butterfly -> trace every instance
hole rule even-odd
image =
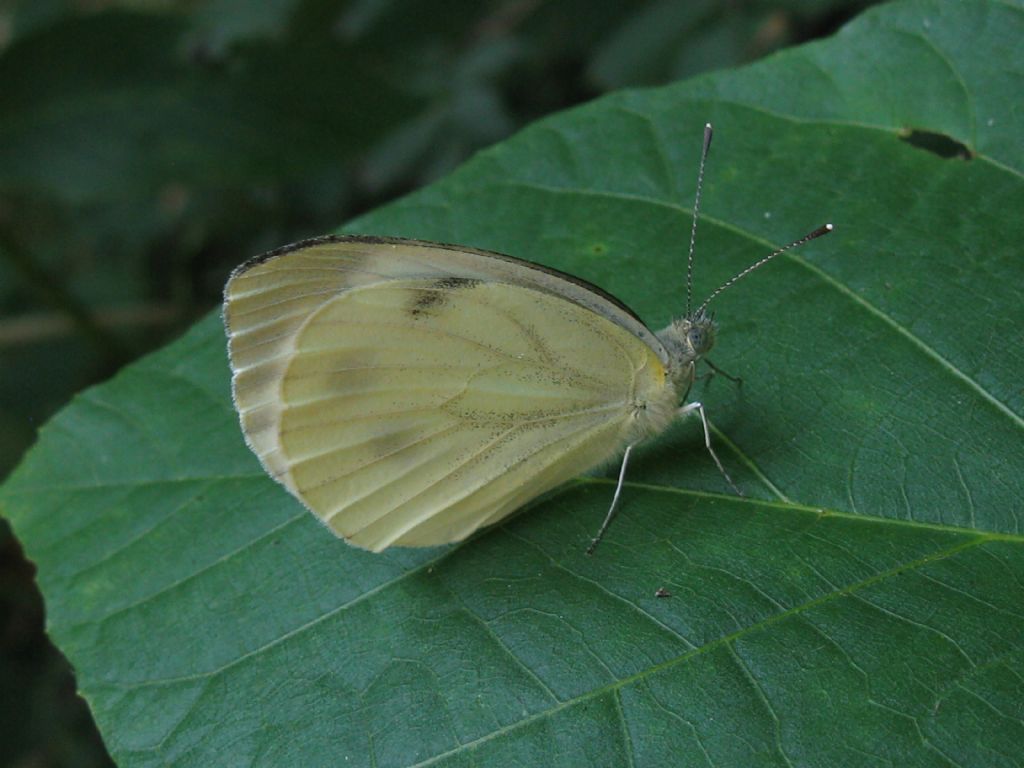
[[[704,167],[713,134],[707,124],[698,177],[687,279],[687,312],[658,333],[652,332],[630,308],[598,287],[563,272],[501,254],[468,247],[392,237],[328,236],[306,240],[259,256],[236,268],[226,284],[223,309],[232,375],[232,392],[245,440],[269,474],[348,543],[377,552],[391,546],[428,546],[455,542],[506,517],[527,502],[590,469],[622,455],[619,478],[607,516],[587,552],[592,552],[617,510],[630,454],[636,445],[664,431],[678,418],[699,414],[708,451],[723,475],[733,484],[714,451],[702,403],[686,401],[697,366],[715,343],[716,327],[706,305],[725,288],[784,251],[830,232],[827,224],[748,267],[691,310],[693,249]]]

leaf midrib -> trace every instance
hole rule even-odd
[[[903,528],[921,529],[957,535],[982,535],[990,539],[1024,544],[1024,534],[982,530],[960,526],[847,512],[816,505],[803,504],[791,501],[774,501],[769,499],[737,496],[723,493],[626,480],[622,486],[640,490],[768,507],[778,511],[816,514],[820,517],[836,517],[867,524],[897,526]],[[0,494],[0,516],[16,521],[15,516],[2,512],[3,501],[22,497],[32,498],[42,491],[59,496],[69,493],[109,489],[130,488],[139,486],[154,487],[191,483],[228,482],[243,480],[259,480],[266,477],[265,473],[257,473],[206,477],[202,476],[147,480],[138,482],[106,483],[83,486],[63,486],[31,487],[12,490],[4,488]],[[555,491],[556,495],[583,484],[592,483],[615,486],[617,479],[591,476],[579,476]],[[517,516],[551,499],[551,494],[526,504],[517,512]],[[257,540],[250,540],[245,545],[222,556],[226,558],[235,556],[254,544]],[[285,522],[294,522],[303,515],[294,515]],[[493,529],[489,528],[476,535],[482,535]]]
[[[605,691],[692,656],[708,648],[770,625],[783,618],[806,610],[884,579],[947,557],[964,549],[994,541],[1024,543],[1024,535],[979,532],[933,524],[876,519],[881,522],[968,536],[968,540],[957,545],[892,568],[860,581],[769,617],[750,626],[617,682],[600,690]],[[104,680],[101,684],[126,690],[166,686],[212,678],[298,635],[335,615],[351,608],[385,590],[438,565],[461,548],[453,548],[393,578],[275,638],[233,660],[213,669],[188,675],[129,683]],[[767,505],[783,511],[811,512],[820,517],[837,517],[864,522],[864,516],[757,500],[750,500],[718,494],[634,483],[628,483],[632,486],[649,490]],[[566,485],[562,492],[587,482],[607,484],[613,482],[603,478],[586,478]],[[226,555],[222,559],[233,558],[253,544],[249,543]],[[467,543],[493,530],[489,529],[468,540]],[[553,564],[560,565],[543,551],[539,550]],[[527,540],[516,535],[516,538],[535,546]],[[177,583],[185,583],[187,578]]]
[[[831,517],[872,525],[890,525],[951,535],[976,537],[980,541],[1004,541],[1024,545],[1024,534],[981,531],[974,529],[908,520],[862,515],[795,503],[733,496],[726,494],[631,481],[625,481],[624,486],[638,490],[766,507],[781,512],[811,514],[820,519]],[[171,593],[218,567],[241,556],[267,538],[302,520],[307,513],[302,510],[236,548],[224,553],[191,573],[163,586],[147,595],[98,618],[58,627],[61,632],[72,633],[86,626],[97,625],[145,605],[153,600]],[[128,688],[169,684],[214,676],[250,656],[261,652],[331,615],[354,605],[361,599],[398,583],[408,576],[435,565],[457,549],[451,549],[398,577],[381,583],[363,595],[336,608],[222,666],[206,672],[137,684],[120,684],[105,680],[105,684]],[[590,484],[613,486],[617,481],[609,478],[585,476],[571,481],[553,493],[524,506],[517,516],[540,504],[579,486]],[[120,555],[144,539],[142,534],[114,553]],[[108,553],[100,562],[88,564],[79,574],[91,571],[111,557]],[[204,483],[200,492],[208,492],[210,479],[196,479],[191,482]],[[464,546],[495,529],[486,529],[466,541]],[[262,479],[262,474],[253,474],[252,479]],[[166,482],[180,483],[185,480],[175,479]],[[63,492],[68,488],[55,488],[55,492]],[[97,490],[93,485],[86,490]],[[166,523],[170,516],[160,522]]]

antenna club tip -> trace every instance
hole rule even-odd
[[[710,148],[713,134],[712,126],[710,122],[705,124],[704,132],[703,155],[706,156]],[[703,158],[702,156],[702,166],[703,164]]]
[[[832,223],[826,223],[823,227],[823,229],[827,232],[831,232],[835,229]]]

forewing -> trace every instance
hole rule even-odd
[[[608,319],[562,298],[520,286],[449,277],[383,281],[348,289],[320,305],[291,336],[276,398],[279,410],[276,434],[249,443],[271,446],[263,460],[287,487],[334,530],[357,545],[378,551],[392,544],[422,546],[460,540],[485,523],[494,522],[537,495],[604,460],[618,450],[630,424],[632,399],[641,376],[645,387],[664,371],[651,348]],[[248,413],[241,401],[248,399],[242,371],[235,387],[244,424]]]
[[[283,404],[279,394],[286,365],[294,358],[296,334],[311,315],[341,294],[354,289],[398,280],[419,279],[447,280],[453,284],[467,280],[523,286],[565,300],[600,315],[647,344],[664,366],[668,357],[660,342],[629,309],[596,287],[563,273],[499,254],[462,247],[402,239],[353,236],[331,236],[302,242],[258,257],[236,269],[226,287],[224,309],[233,376],[233,392],[246,440],[270,473],[295,491],[290,482],[287,463],[280,457],[279,432]]]

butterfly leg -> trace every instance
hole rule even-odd
[[[735,484],[719,459],[712,446],[711,441],[710,429],[702,403],[696,401],[688,403],[679,410],[678,416],[683,417],[695,411],[699,414],[702,423],[705,439],[705,445],[708,452],[711,456],[720,472],[738,496],[745,496],[742,492]]]
[[[710,369],[709,378],[714,375],[721,375],[738,386],[742,386],[743,382],[743,378],[732,375],[717,366],[709,359],[705,357],[703,361]]]
[[[623,485],[629,458],[633,446],[629,444],[626,448],[624,453],[617,484],[610,507],[604,520],[597,534],[585,552],[591,556],[601,540],[617,511],[619,501]]]

